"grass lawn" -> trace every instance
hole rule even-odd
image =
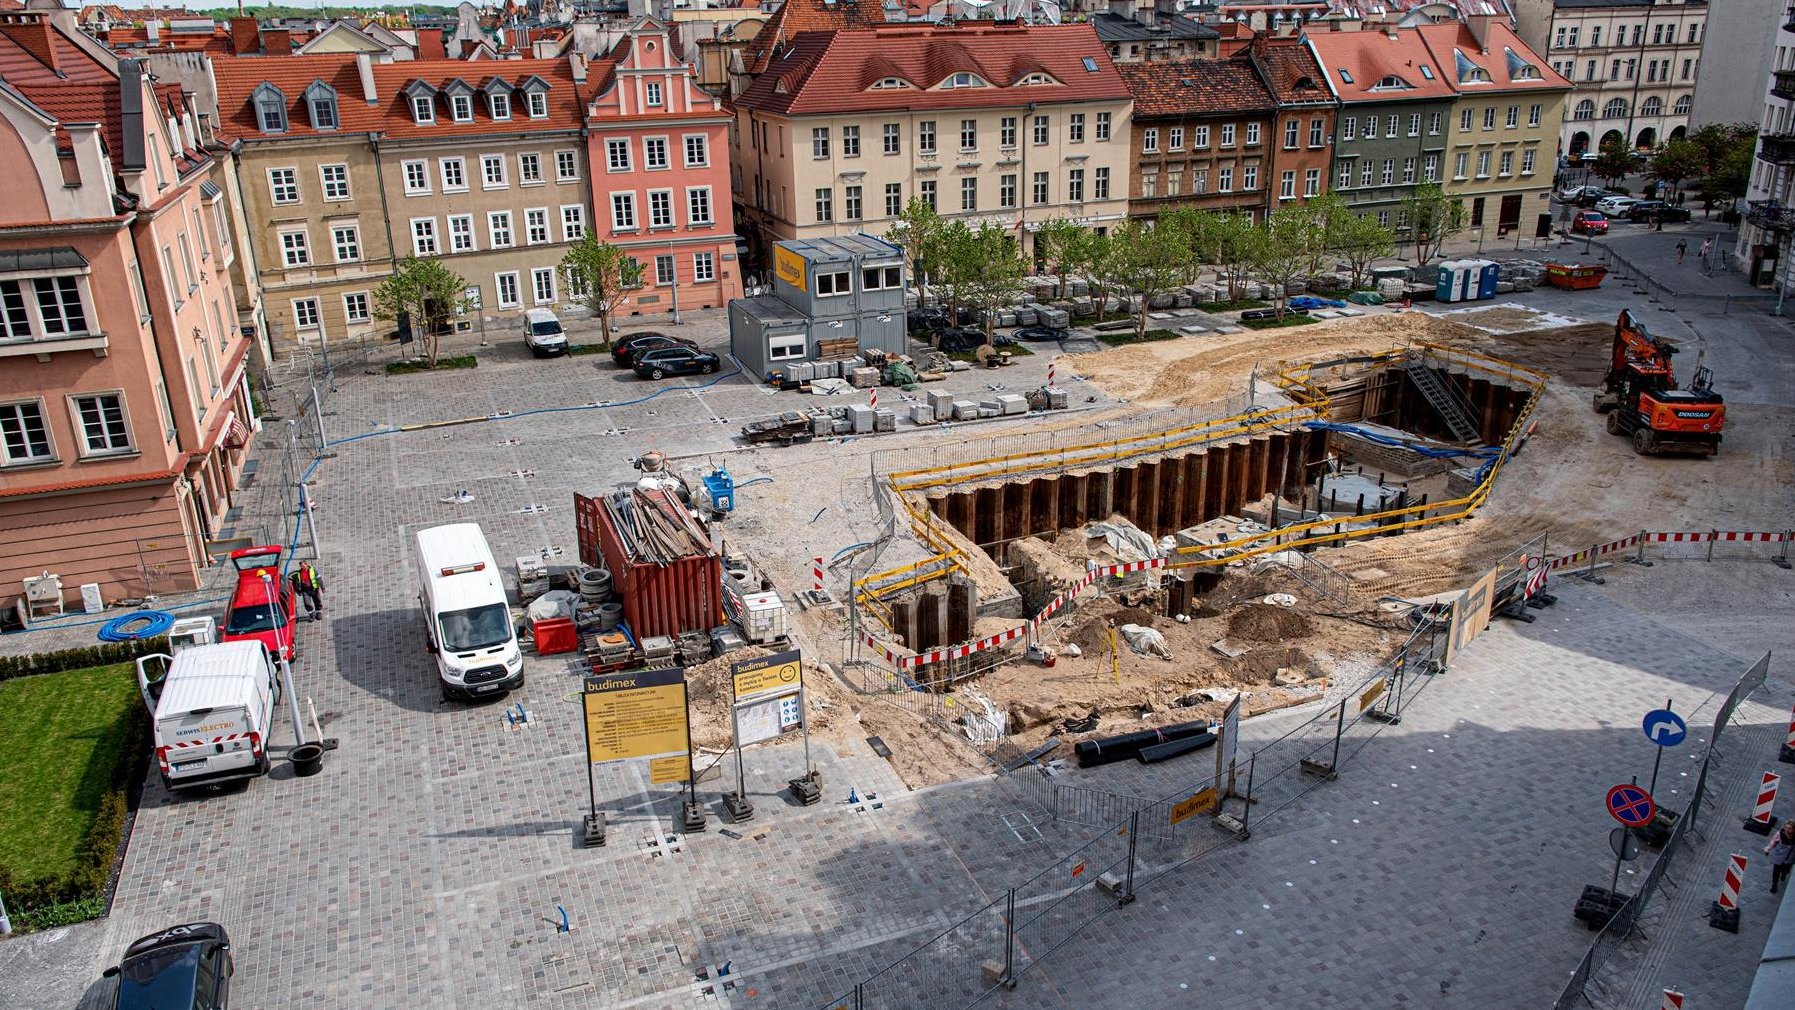
[[[473,354],[459,356],[439,356],[433,370],[422,358],[391,362],[385,365],[385,373],[393,375],[460,369],[471,369],[477,367],[477,359]]]
[[[1151,328],[1138,337],[1133,329],[1099,333],[1096,339],[1108,346],[1121,346],[1130,344],[1180,339],[1184,335],[1172,330],[1161,328]]]
[[[142,704],[132,664],[119,664],[14,679],[0,683],[0,796],[0,863],[21,879],[59,875],[73,868],[119,762],[125,759],[119,746],[132,719],[140,717]]]

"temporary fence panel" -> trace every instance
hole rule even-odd
[[[859,985],[859,1010],[962,1010],[1005,982],[1010,972],[1012,960],[1011,896],[1008,892],[941,932]]]

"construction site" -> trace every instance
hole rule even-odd
[[[967,434],[957,445],[872,452],[868,487],[830,505],[855,511],[827,519],[849,548],[829,560],[825,591],[794,620],[838,675],[832,723],[848,736],[876,737],[913,788],[991,771],[1019,758],[1069,758],[1078,742],[1218,718],[1236,697],[1246,717],[1321,699],[1331,683],[1358,683],[1411,633],[1414,608],[1456,593],[1493,565],[1554,558],[1646,528],[1678,528],[1724,511],[1734,528],[1772,528],[1782,513],[1791,463],[1774,451],[1784,433],[1731,428],[1717,457],[1641,454],[1593,408],[1621,351],[1615,320],[1578,320],[1513,304],[1437,315],[1397,311],[1280,331],[1273,340],[1254,332],[1135,345],[1059,359],[1062,386],[1093,386],[1118,403]],[[760,509],[806,511],[778,482],[745,501],[735,523],[753,529]],[[785,586],[809,583],[802,556],[765,560]],[[786,473],[788,459],[733,463],[741,473]]]

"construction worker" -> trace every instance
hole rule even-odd
[[[305,603],[307,618],[314,621],[321,619],[323,582],[311,562],[302,562],[299,568],[290,575],[290,582],[294,590],[301,596]]]

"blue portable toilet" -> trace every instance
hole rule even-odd
[[[1500,270],[1496,262],[1485,260],[1469,261],[1474,275],[1474,293],[1467,292],[1467,297],[1479,300],[1493,299],[1496,295]]]
[[[1440,264],[1437,275],[1435,300],[1442,302],[1458,301],[1457,292],[1460,286],[1458,265],[1456,261],[1447,261]]]

